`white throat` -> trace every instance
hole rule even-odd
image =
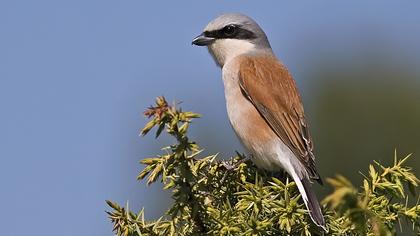
[[[210,53],[213,57],[217,64],[221,67],[225,64],[230,60],[240,55],[251,52],[255,49],[255,45],[249,42],[244,40],[232,39],[219,39],[221,40],[217,40],[210,45],[208,47]]]

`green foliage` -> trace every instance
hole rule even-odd
[[[139,181],[147,177],[147,185],[159,180],[164,184],[164,189],[172,191],[173,203],[165,215],[156,220],[145,220],[143,209],[137,214],[132,212],[127,207],[121,207],[115,203],[106,201],[113,211],[107,213],[114,225],[114,230],[118,236],[151,235],[301,235],[320,235],[325,234],[311,222],[294,182],[284,178],[278,178],[258,169],[250,161],[244,161],[244,156],[239,154],[227,163],[216,161],[216,155],[201,157],[199,146],[188,138],[187,133],[190,122],[200,115],[190,112],[186,112],[169,105],[163,97],[158,97],[155,106],[150,107],[145,113],[151,120],[141,132],[145,136],[152,128],[157,127],[156,138],[164,130],[176,139],[176,143],[164,149],[165,154],[141,160],[145,167],[138,176]],[[404,165],[409,156],[399,160],[395,154],[394,166],[386,167],[378,163],[371,165],[361,187],[357,188],[343,176],[327,179],[334,191],[322,201],[328,229],[328,235],[394,235],[403,226],[414,233],[420,234],[420,204],[409,206],[406,188],[414,193],[419,181],[410,168]]]

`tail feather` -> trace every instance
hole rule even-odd
[[[300,192],[302,196],[302,198],[309,212],[309,214],[313,222],[318,226],[327,231],[325,220],[321,210],[320,204],[319,203],[314,192],[311,187],[311,183],[307,177],[300,178],[298,177],[294,179]]]

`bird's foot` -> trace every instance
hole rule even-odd
[[[233,160],[229,161],[222,161],[222,163],[221,163],[227,171],[225,173],[222,179],[222,182],[224,182],[224,181],[227,176],[227,174],[234,170],[241,164],[249,160],[251,160],[252,156],[253,155],[245,156],[244,154],[240,154],[240,153],[236,151],[236,153],[240,159],[240,160],[235,163],[234,162]]]
[[[236,151],[237,156],[241,159],[235,163],[234,164],[234,160],[226,161],[222,161],[222,163],[221,164],[227,169],[225,170],[231,171],[233,170],[241,164],[249,160],[251,160],[252,156],[253,155],[245,156],[244,154],[240,154],[240,153]]]

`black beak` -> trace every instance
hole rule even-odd
[[[215,41],[215,38],[208,37],[204,36],[203,32],[202,34],[201,34],[193,39],[192,44],[199,46],[206,46],[210,44]]]

